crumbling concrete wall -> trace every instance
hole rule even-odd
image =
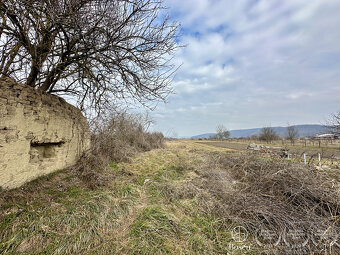
[[[90,145],[90,135],[88,125],[86,120],[78,109],[67,103],[62,99],[54,95],[42,94],[31,88],[17,83],[13,80],[8,78],[0,78],[0,187],[5,189],[18,187],[24,183],[35,178],[72,165],[77,161],[85,150],[89,149]]]

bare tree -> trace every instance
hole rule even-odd
[[[8,0],[0,2],[0,75],[11,77],[22,83],[37,89],[42,92],[64,95],[72,95],[77,97],[81,109],[87,104],[94,106],[98,112],[105,105],[123,99],[129,101],[134,100],[144,104],[154,100],[164,100],[171,91],[171,81],[176,68],[170,62],[174,52],[178,46],[176,42],[178,24],[169,21],[169,17],[161,13],[164,9],[161,0]]]
[[[254,134],[250,136],[249,139],[254,140],[258,140],[259,138],[259,136],[255,134]]]
[[[216,127],[216,137],[219,141],[220,140],[228,139],[230,135],[230,133],[226,127],[224,125],[220,124]]]
[[[288,123],[287,130],[286,139],[287,139],[291,141],[291,144],[294,144],[299,134],[298,131],[295,126],[289,125]]]
[[[259,137],[259,139],[268,142],[266,143],[270,143],[274,140],[278,138],[278,136],[274,130],[273,128],[269,127],[263,127],[261,130]]]
[[[337,113],[333,114],[333,115],[330,121],[329,120],[330,124],[328,125],[332,133],[337,134],[335,135],[340,135],[340,111]]]

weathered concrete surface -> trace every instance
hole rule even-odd
[[[90,135],[88,125],[86,120],[78,109],[56,96],[38,93],[37,91],[31,88],[17,83],[13,80],[8,78],[2,78],[0,81],[0,187],[5,189],[18,187],[24,183],[35,178],[72,165],[78,160],[82,153],[90,147]]]

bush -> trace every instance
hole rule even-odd
[[[93,128],[92,143],[92,150],[95,155],[103,155],[111,161],[119,161],[126,160],[131,156],[139,152],[148,151],[155,148],[159,148],[163,146],[164,138],[163,134],[158,132],[154,132],[152,133],[146,131],[151,121],[145,116],[123,113],[118,114],[112,114],[107,118],[103,118],[95,120],[95,124],[92,124]]]
[[[127,161],[132,156],[140,152],[148,151],[157,148],[163,147],[165,138],[161,132],[148,132],[147,129],[151,121],[146,116],[134,114],[122,113],[112,113],[108,116],[93,119],[90,125],[92,130],[91,143],[91,150],[84,154],[80,161],[78,163],[75,168],[82,175],[84,179],[90,181],[90,186],[97,186],[106,185],[107,177],[101,173],[111,162]]]
[[[273,128],[269,127],[265,127],[261,129],[261,132],[259,136],[259,140],[266,141],[267,143],[271,143],[274,140],[278,139],[278,135],[275,132]]]
[[[253,136],[252,134],[249,138],[249,139],[254,140],[259,140],[259,136],[255,134]]]

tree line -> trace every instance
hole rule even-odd
[[[275,140],[279,139],[279,136],[272,127],[263,127],[261,130],[259,135],[254,135],[249,138],[251,138],[255,140],[261,140],[270,143]],[[210,138],[212,139],[221,140],[225,140],[229,138],[230,136],[230,132],[224,125],[220,124],[216,127],[216,134]],[[285,138],[291,142],[293,145],[295,141],[295,140],[300,136],[296,127],[290,124],[287,128],[286,134]]]
[[[259,135],[253,135],[248,138],[256,140],[266,141],[264,142],[270,143],[275,140],[277,140],[281,138],[275,131],[272,127],[263,127],[260,131]],[[334,134],[340,136],[340,112],[339,112],[332,115],[326,126],[331,134]],[[216,126],[216,134],[209,138],[219,140],[227,140],[230,136],[230,132],[224,125],[220,124]],[[298,129],[293,125],[288,124],[284,138],[294,144],[299,135]]]

